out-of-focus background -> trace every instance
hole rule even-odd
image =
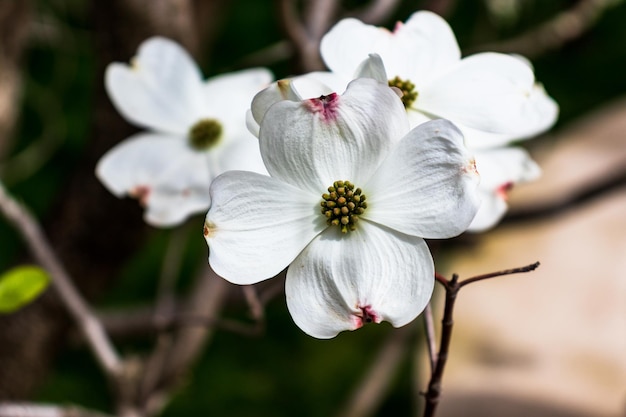
[[[626,415],[626,144],[626,5],[622,1],[580,0],[427,0],[398,2],[389,15],[377,15],[377,24],[390,27],[423,7],[442,13],[451,25],[465,54],[487,50],[519,53],[531,58],[537,78],[561,107],[559,122],[549,133],[524,143],[544,169],[542,180],[512,190],[510,215],[494,230],[440,245],[436,255],[440,273],[465,277],[541,261],[541,267],[531,274],[499,278],[465,287],[459,296],[451,355],[444,381],[441,416],[527,416],[616,417]],[[116,199],[99,184],[93,174],[96,161],[106,150],[136,131],[113,108],[103,89],[103,70],[110,61],[128,62],[141,41],[156,34],[174,38],[192,52],[207,77],[252,66],[268,66],[278,78],[299,72],[305,64],[286,35],[281,1],[247,0],[109,0],[5,0],[0,3],[0,176],[10,191],[34,211],[80,289],[106,317],[117,346],[126,358],[140,357],[158,342],[156,333],[133,318],[149,317],[165,258],[180,255],[177,297],[184,299],[208,254],[200,233],[203,215],[194,217],[178,230],[158,230],[145,225],[136,201]],[[425,360],[421,318],[399,331],[384,323],[321,342],[305,335],[290,321],[278,278],[259,289],[265,303],[265,326],[255,328],[240,289],[231,285],[219,321],[195,365],[185,374],[163,416],[315,416],[416,415],[429,368]],[[113,414],[112,398],[107,382],[51,290],[18,313],[0,316],[0,400],[80,405]],[[31,260],[16,232],[0,218],[0,271]],[[352,14],[378,2],[354,0],[338,2]],[[433,314],[439,319],[442,305],[436,296]]]

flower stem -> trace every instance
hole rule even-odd
[[[453,274],[451,279],[449,280],[439,274],[435,275],[436,280],[444,287],[446,295],[445,294],[444,315],[443,313],[439,350],[428,386],[428,391],[424,394],[426,399],[426,404],[423,417],[434,417],[440,399],[442,388],[442,379],[448,357],[454,321],[453,316],[454,308],[458,292],[465,286],[472,283],[500,276],[529,272],[535,270],[539,265],[539,261],[523,267],[504,270],[472,277],[458,282],[458,274]]]

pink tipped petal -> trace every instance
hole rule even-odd
[[[178,137],[154,134],[138,134],[119,144],[106,153],[97,164],[96,175],[105,186],[114,194],[120,197],[126,195],[137,198],[142,205],[146,207],[146,221],[156,226],[170,226],[180,223],[191,214],[206,210],[210,203],[208,192],[211,178],[206,154],[193,151]]]
[[[481,205],[476,215],[468,228],[467,232],[478,233],[484,232],[496,226],[506,213],[508,206],[505,200],[488,190],[480,189],[481,201]]]
[[[204,235],[209,247],[209,262],[216,273],[233,283],[240,284],[251,284],[273,277],[287,267],[309,242],[326,227],[325,219],[320,213],[318,196],[306,193],[273,178],[254,173],[242,171],[229,171],[216,178],[211,185],[212,204],[206,218]]]
[[[142,43],[135,58],[130,65],[115,63],[108,65],[105,76],[105,86],[114,105],[127,120],[141,127],[169,133],[186,133],[189,126],[200,118],[204,103],[202,95],[202,80],[200,71],[189,55],[176,43],[164,38],[154,37]]]
[[[475,157],[478,169],[481,175],[481,183],[479,187],[482,202],[478,211],[467,231],[476,232],[482,232],[495,226],[505,215],[508,207],[506,203],[509,191],[515,184],[534,180],[540,176],[541,170],[524,149],[511,147],[476,151]]]
[[[295,186],[321,195],[335,180],[347,180],[360,185],[368,179],[393,146],[408,130],[408,120],[401,101],[390,88],[371,79],[359,79],[352,82],[342,97],[335,94],[317,99],[310,99],[299,103],[285,101],[277,103],[267,111],[260,130],[261,153],[267,168],[271,175]]]
[[[342,331],[357,329],[369,322],[389,321],[395,327],[403,326],[419,315],[430,299],[434,284],[434,270],[432,258],[423,239],[409,236],[362,221],[355,231],[343,235],[337,227],[332,227],[314,239],[296,259],[288,269],[285,289],[288,308],[296,324],[306,333],[320,339],[332,338]]]
[[[362,186],[363,192],[367,197],[368,207],[362,217],[407,234],[428,238],[449,238],[464,232],[475,215],[479,205],[477,189],[479,179],[473,158],[464,146],[462,134],[453,124],[446,120],[440,119],[423,124],[412,130],[398,145],[374,174],[370,182]]]
[[[176,226],[184,222],[189,216],[206,211],[210,205],[210,197],[208,191],[209,187],[207,183],[205,186],[190,186],[182,188],[170,188],[165,185],[158,185],[151,190],[146,205],[146,210],[144,216],[144,220],[149,224],[156,227],[171,227]]]

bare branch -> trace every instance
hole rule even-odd
[[[458,284],[459,288],[472,283],[479,281],[496,277],[508,275],[521,273],[530,272],[534,270],[539,267],[540,263],[536,262],[531,264],[521,267],[509,269],[481,275],[469,278],[462,281]]]
[[[34,256],[41,265],[50,275],[52,283],[68,311],[83,333],[93,353],[108,376],[116,378],[121,370],[121,363],[118,355],[99,321],[74,286],[71,279],[51,248],[50,244],[37,222],[27,209],[11,197],[0,181],[0,210],[11,224],[15,227],[22,236]]]
[[[253,319],[257,321],[263,320],[264,316],[264,307],[260,299],[255,287],[252,285],[245,285],[247,286],[242,286],[242,288],[246,301],[248,304],[250,309],[250,313]]]
[[[436,337],[435,333],[434,322],[431,303],[428,303],[424,311],[423,315],[424,323],[427,345],[429,360],[431,367],[431,373],[434,372],[437,360],[436,345],[435,339]]]
[[[522,267],[504,270],[477,276],[458,282],[458,274],[453,274],[452,278],[448,280],[440,274],[436,274],[436,279],[445,289],[445,301],[440,340],[439,349],[436,362],[428,386],[428,390],[425,394],[426,404],[423,417],[434,417],[439,401],[442,387],[442,379],[445,368],[447,362],[454,321],[453,315],[455,302],[457,298],[458,293],[463,286],[486,279],[513,274],[529,272],[534,270],[539,266],[539,262]]]

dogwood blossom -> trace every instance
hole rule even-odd
[[[367,322],[389,321],[395,327],[407,324],[419,314],[430,299],[434,284],[433,260],[423,238],[448,238],[462,233],[472,220],[478,207],[477,187],[478,177],[472,157],[464,146],[461,132],[447,120],[436,120],[411,130],[401,100],[390,88],[374,80],[364,78],[352,81],[342,96],[335,93],[303,101],[290,94],[283,99],[289,85],[280,83],[258,94],[251,105],[258,121],[261,153],[270,176],[242,171],[226,172],[215,179],[211,187],[212,204],[206,216],[204,235],[209,246],[209,263],[217,274],[234,283],[251,284],[273,277],[288,266],[285,289],[288,308],[296,324],[305,332],[317,338],[332,338],[340,331],[357,329]]]
[[[470,225],[471,231],[481,231],[496,224],[506,211],[505,192],[512,184],[537,178],[540,170],[524,150],[507,150],[512,141],[532,137],[550,128],[557,120],[558,106],[535,81],[533,70],[528,61],[520,57],[497,53],[481,53],[463,58],[453,32],[445,20],[433,13],[424,11],[415,13],[404,23],[398,23],[393,32],[366,24],[352,18],[345,19],[336,24],[321,41],[321,55],[335,78],[319,73],[310,75],[321,80],[332,88],[341,90],[351,79],[361,76],[369,76],[386,82],[403,92],[403,101],[412,127],[436,118],[449,119],[457,125],[464,134],[467,146],[474,150],[491,149],[495,152],[477,152],[477,165],[482,177],[483,204],[475,222]],[[495,156],[501,160],[489,160]],[[510,164],[518,164],[512,170]]]
[[[146,131],[132,136],[116,146],[104,155],[97,165],[96,175],[111,192],[120,197],[127,195],[138,198],[145,209],[144,219],[150,224],[157,226],[171,226],[181,223],[191,214],[207,210],[210,204],[209,187],[212,180],[221,173],[230,169],[245,169],[265,173],[257,141],[245,128],[245,114],[252,97],[272,80],[271,74],[266,69],[254,69],[222,75],[204,81],[199,68],[185,50],[174,41],[156,36],[143,42],[129,65],[118,63],[111,63],[106,70],[105,85],[112,102],[125,119]]]

